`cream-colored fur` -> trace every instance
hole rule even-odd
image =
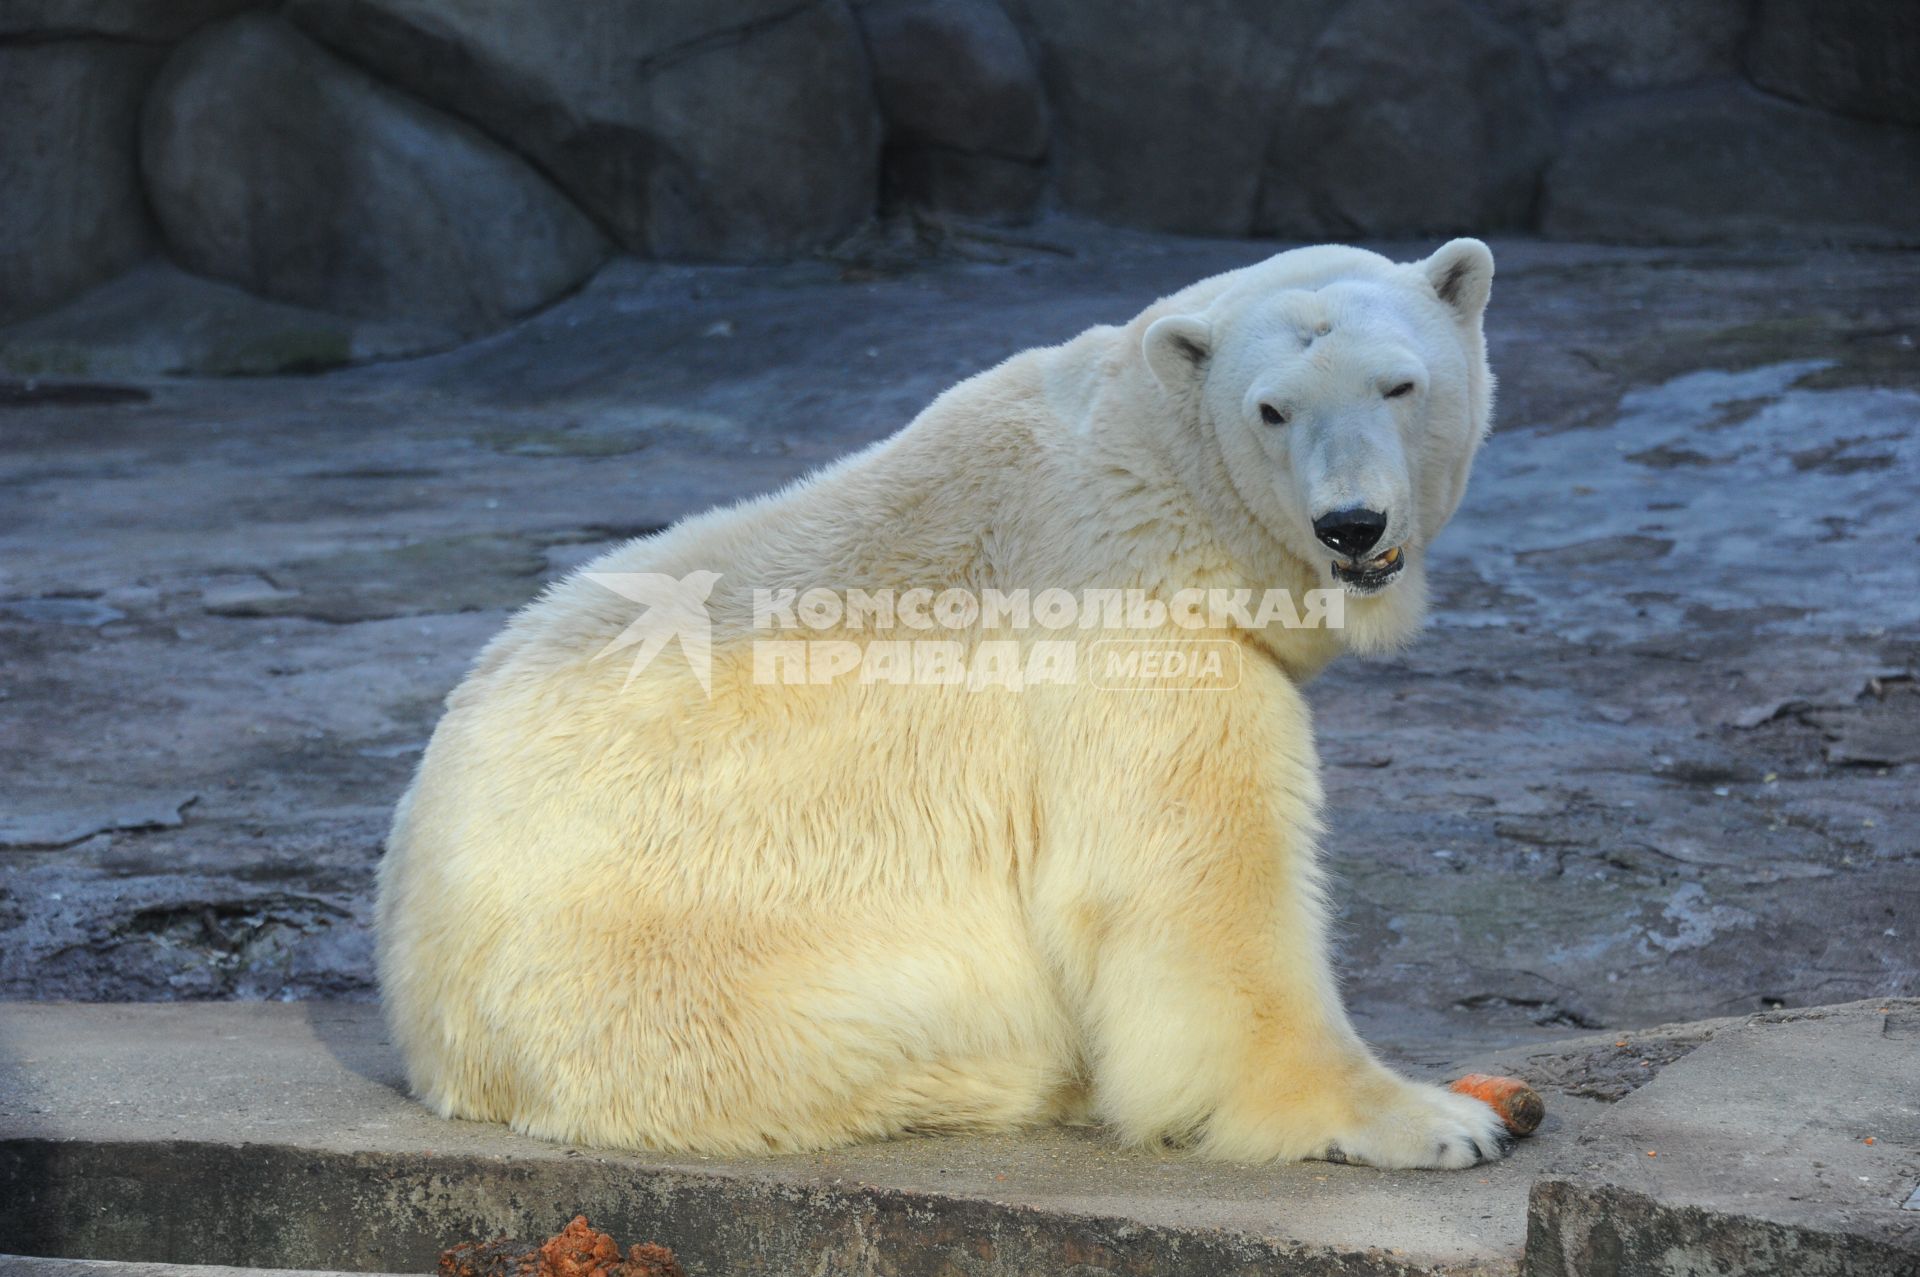
[[[1498,1122],[1483,1104],[1394,1076],[1361,1043],[1342,1010],[1329,961],[1328,913],[1316,846],[1321,789],[1302,683],[1345,646],[1390,647],[1419,624],[1423,549],[1454,509],[1491,409],[1480,322],[1493,263],[1478,241],[1459,241],[1410,266],[1344,247],[1301,250],[1191,286],[1128,323],[1023,354],[948,391],[899,434],[777,494],[707,514],[620,547],[593,572],[716,573],[710,697],[672,644],[629,683],[626,659],[599,656],[639,609],[578,574],[517,615],[454,694],[397,817],[378,887],[379,968],[389,1016],[416,1091],[434,1110],[578,1143],[726,1153],[814,1149],[904,1133],[1098,1119],[1127,1140],[1185,1142],[1208,1156],[1249,1160],[1339,1155],[1385,1167],[1463,1166],[1499,1152]],[[1246,656],[1233,692],[1127,693],[1076,682],[1023,689],[755,682],[752,588],[1055,588],[1326,587],[1331,563],[1310,529],[1316,485],[1344,494],[1369,484],[1401,494],[1392,534],[1409,559],[1401,580],[1347,604],[1347,630],[1219,631]],[[1299,415],[1282,431],[1259,421],[1257,398],[1284,391]],[[1376,382],[1417,373],[1419,393],[1384,401]],[[1386,451],[1356,452],[1341,440],[1366,426]]]

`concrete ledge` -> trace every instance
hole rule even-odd
[[[1530,1197],[1527,1277],[1578,1277],[1618,1273],[1790,1273],[1800,1277],[1920,1274],[1920,1212],[1905,1208],[1920,1181],[1920,1008],[1910,1000],[1762,1016],[1715,1035],[1649,1085],[1589,1124],[1561,1149]]]
[[[1567,1128],[1564,1115],[1507,1163],[1468,1172],[1395,1174],[1327,1164],[1233,1168],[1118,1150],[1094,1132],[1046,1131],[1015,1139],[917,1139],[817,1156],[729,1161],[606,1153],[527,1140],[496,1126],[438,1120],[400,1093],[398,1065],[372,1007],[322,1004],[9,1005],[0,1008],[0,1251],[134,1260],[359,1270],[426,1270],[448,1243],[491,1235],[546,1236],[578,1212],[624,1241],[657,1240],[674,1248],[691,1273],[1129,1273],[1512,1273],[1522,1255],[1526,1190]]]
[[[691,1274],[1072,1274],[1516,1274],[1556,1277],[1693,1270],[1691,1257],[1792,1255],[1808,1272],[1913,1273],[1915,1212],[1899,1212],[1920,1147],[1911,1107],[1920,1097],[1920,1052],[1890,1033],[1920,1013],[1912,1001],[1810,1013],[1786,1024],[1739,1022],[1702,1026],[1700,1045],[1614,1106],[1550,1093],[1548,1125],[1504,1164],[1458,1173],[1393,1173],[1330,1165],[1231,1167],[1118,1150],[1093,1131],[1043,1131],[1016,1138],[909,1140],[818,1156],[728,1160],[608,1153],[527,1140],[493,1125],[437,1120],[401,1094],[397,1062],[372,1007],[328,1004],[0,1005],[0,1252],[134,1262],[357,1271],[426,1272],[444,1246],[478,1236],[545,1237],[578,1212],[624,1241],[656,1240],[674,1248]],[[1813,1110],[1805,1131],[1775,1114],[1805,1110],[1801,1067],[1847,1111],[1871,1116],[1885,1138],[1863,1146],[1843,1122],[1817,1158],[1839,1174],[1843,1150],[1882,1157],[1884,1173],[1857,1196],[1813,1180],[1814,1206],[1764,1188],[1778,1170],[1772,1151],[1838,1119]],[[1592,1080],[1576,1063],[1596,1047],[1591,1041],[1456,1064]],[[1663,1132],[1657,1179],[1632,1161],[1648,1129]],[[1759,1247],[1771,1229],[1791,1238],[1792,1249]]]

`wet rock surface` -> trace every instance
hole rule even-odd
[[[0,981],[0,996],[90,998],[372,996],[367,926],[372,874],[390,812],[448,691],[511,608],[603,548],[713,503],[771,487],[898,427],[945,386],[1018,350],[1126,316],[1178,284],[1263,257],[1273,246],[1125,234],[1054,221],[1017,238],[947,242],[939,255],[767,268],[613,265],[578,296],[496,338],[443,355],[310,377],[12,381],[0,405]],[[1364,1032],[1415,1059],[1458,1058],[1453,1048],[1914,991],[1913,901],[1919,899],[1920,601],[1909,514],[1920,500],[1920,363],[1913,355],[1920,263],[1883,254],[1603,249],[1505,242],[1489,327],[1502,407],[1464,507],[1433,552],[1433,624],[1399,657],[1337,664],[1314,688],[1347,987]]]

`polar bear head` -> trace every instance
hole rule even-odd
[[[1285,252],[1259,265],[1199,284],[1148,312],[1141,350],[1189,451],[1181,465],[1203,501],[1294,562],[1292,577],[1345,588],[1359,646],[1384,646],[1412,631],[1423,609],[1425,551],[1461,501],[1475,452],[1490,427],[1493,379],[1486,362],[1482,325],[1494,270],[1490,250],[1478,240],[1457,238],[1420,263],[1398,264],[1364,250],[1329,246]]]

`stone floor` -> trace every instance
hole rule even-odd
[[[1263,257],[1273,245],[1132,235],[1061,223],[1010,236],[960,232],[779,268],[613,265],[578,295],[502,335],[448,352],[313,375],[167,376],[164,369],[301,367],[320,349],[381,350],[381,342],[257,344],[235,363],[249,311],[228,297],[225,338],[171,327],[181,309],[104,295],[0,340],[0,998],[369,998],[369,885],[389,813],[449,687],[512,607],[612,542],[733,496],[764,490],[902,424],[939,389],[1020,349],[1127,316],[1186,281]],[[1434,624],[1403,656],[1336,667],[1315,686],[1349,992],[1366,1033],[1414,1058],[1609,1027],[1920,992],[1920,573],[1914,555],[1920,485],[1920,255],[1604,248],[1503,241],[1489,334],[1502,388],[1498,425],[1461,512],[1434,552]],[[150,293],[189,290],[162,270],[141,277]]]

